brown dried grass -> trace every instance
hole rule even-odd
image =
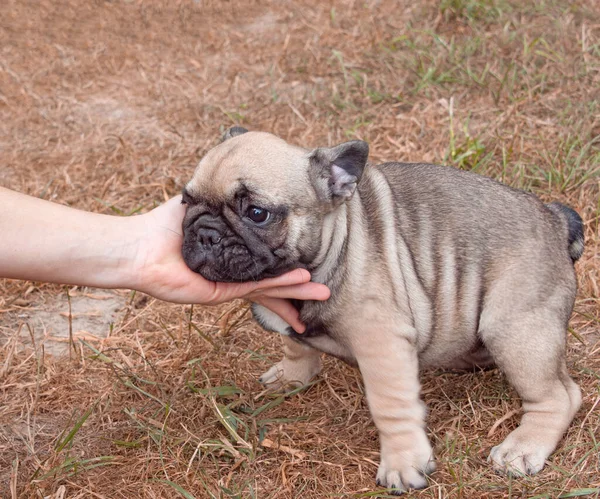
[[[519,480],[494,475],[485,461],[488,452],[517,424],[518,399],[497,371],[460,375],[436,372],[423,375],[423,394],[430,411],[428,423],[439,466],[428,489],[410,495],[417,497],[492,498],[599,494],[600,362],[598,286],[600,23],[600,10],[594,0],[566,1],[457,0],[338,2],[194,2],[8,1],[0,4],[0,183],[10,188],[83,209],[123,214],[147,210],[178,192],[198,160],[225,127],[236,123],[271,132],[308,147],[359,137],[372,143],[372,160],[442,161],[484,173],[576,207],[586,221],[587,249],[577,268],[581,284],[569,340],[569,369],[583,390],[584,404],[558,451],[540,475]],[[64,295],[62,287],[3,280],[0,284],[0,335],[5,339],[0,355],[0,494],[4,497],[246,497],[275,498],[365,497],[373,490],[378,453],[377,435],[365,404],[358,372],[328,358],[323,373],[311,387],[285,399],[263,394],[255,378],[279,357],[278,339],[259,330],[240,303],[211,308],[174,306],[132,294],[127,315],[107,340],[80,346],[72,361],[45,356],[42,347],[16,338],[21,324],[6,320],[19,298]]]

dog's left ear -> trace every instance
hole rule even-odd
[[[241,135],[248,132],[248,130],[242,127],[238,126],[235,126],[230,128],[224,133],[222,137],[221,142],[223,142],[236,136]]]
[[[337,205],[351,198],[361,177],[367,162],[369,151],[369,146],[365,141],[355,140],[330,148],[319,148],[314,150],[309,157],[312,178],[318,193],[325,200]]]

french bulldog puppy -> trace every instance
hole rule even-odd
[[[279,317],[261,306],[253,305],[254,318],[265,328],[282,334],[285,357],[262,376],[261,381],[274,388],[290,382],[305,384],[320,371],[320,352],[331,354],[359,368],[364,381],[369,408],[380,435],[381,459],[376,482],[400,494],[407,489],[426,487],[426,477],[435,467],[425,428],[425,408],[420,399],[419,370],[425,368],[473,368],[497,365],[522,398],[523,414],[520,425],[488,457],[495,469],[516,475],[540,472],[581,405],[580,390],[568,374],[565,362],[566,329],[576,295],[575,261],[581,256],[584,245],[582,220],[574,210],[555,202],[546,205],[533,195],[470,172],[428,164],[387,163],[367,166],[368,144],[357,140],[312,150],[291,145],[273,135],[235,127],[226,133],[225,140],[204,156],[182,194],[187,207],[182,253],[188,267],[210,280],[227,282],[257,280],[302,267],[310,271],[314,280],[330,287],[332,297],[326,302],[305,302],[297,304],[308,331],[299,335]]]

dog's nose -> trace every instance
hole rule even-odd
[[[222,238],[220,232],[213,228],[203,227],[198,232],[198,239],[201,245],[205,247],[210,247],[220,242]]]

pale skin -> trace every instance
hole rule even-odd
[[[138,290],[161,300],[177,303],[214,305],[240,298],[259,303],[277,314],[300,333],[306,329],[297,312],[288,299],[325,300],[329,298],[329,289],[322,284],[310,282],[309,271],[297,269],[278,277],[255,282],[237,283],[217,283],[209,281],[188,269],[181,255],[182,234],[181,225],[185,211],[179,195],[144,215],[121,217],[86,212],[43,200],[0,187],[0,277],[16,279],[105,288],[121,288]]]

